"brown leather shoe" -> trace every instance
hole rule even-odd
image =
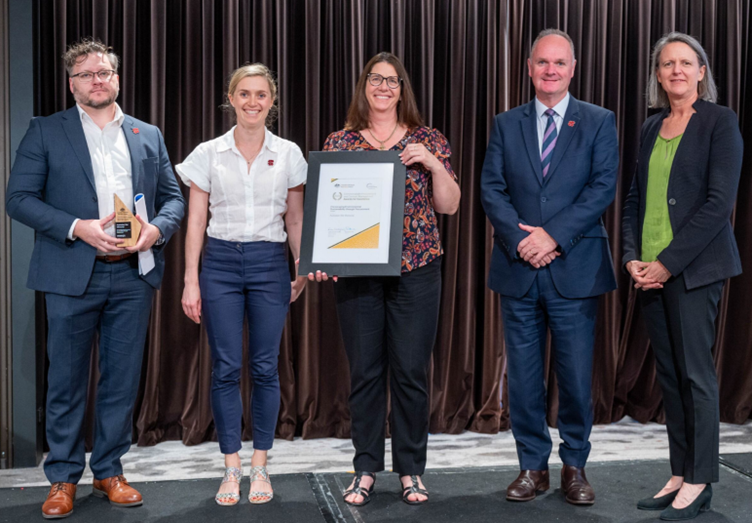
[[[112,505],[124,507],[141,506],[143,502],[141,494],[135,489],[129,485],[124,476],[122,474],[101,480],[95,479],[93,483],[93,494],[98,497],[107,497]]]
[[[595,501],[595,495],[593,490],[586,477],[584,469],[572,466],[564,465],[561,472],[561,487],[565,494],[567,502],[577,505],[592,505]]]
[[[73,507],[76,493],[76,485],[71,483],[57,482],[52,484],[49,494],[42,508],[42,514],[45,519],[58,519],[65,518],[71,515],[73,511]]]
[[[549,490],[549,470],[543,470],[539,471],[535,470],[522,470],[516,480],[511,483],[507,489],[506,499],[512,501],[529,501],[535,498],[537,492],[543,492]]]

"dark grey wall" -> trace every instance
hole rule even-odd
[[[43,441],[42,426],[44,411],[42,403],[43,391],[42,371],[45,361],[36,339],[36,300],[34,292],[26,288],[26,279],[34,241],[34,231],[13,220],[11,228],[11,268],[12,272],[11,295],[12,335],[12,371],[13,467],[36,467],[42,458]],[[10,140],[11,162],[14,161],[16,150],[27,129],[34,110],[34,42],[33,11],[34,3],[30,0],[8,0],[10,74]]]

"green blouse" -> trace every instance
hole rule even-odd
[[[656,260],[658,255],[669,245],[673,238],[673,234],[669,216],[669,211],[667,201],[667,191],[671,169],[675,154],[682,137],[679,135],[669,140],[662,138],[659,133],[656,139],[649,163],[646,197],[646,209],[642,233],[641,260],[645,262],[651,262]]]

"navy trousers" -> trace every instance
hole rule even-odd
[[[552,444],[546,421],[546,395],[544,365],[547,331],[551,332],[553,356],[559,392],[559,403],[557,424],[563,442],[559,449],[560,457],[565,465],[584,467],[590,451],[589,437],[593,423],[591,388],[592,359],[595,322],[599,298],[569,299],[558,294],[547,267],[539,270],[531,288],[523,298],[501,297],[501,304],[507,355],[507,369],[511,425],[522,470],[547,470]]]
[[[48,378],[46,434],[50,450],[44,465],[45,473],[50,482],[78,483],[85,469],[84,422],[93,339],[99,330],[99,377],[95,409],[96,420],[94,446],[90,461],[90,467],[96,480],[122,474],[121,458],[131,445],[133,409],[138,390],[142,359],[153,293],[153,288],[139,277],[136,255],[119,262],[109,263],[97,261],[86,290],[82,296],[66,296],[48,293],[46,299],[48,326],[47,350],[50,363]]]
[[[278,372],[279,347],[291,296],[290,274],[285,256],[285,244],[270,242],[232,242],[209,238],[203,257],[200,284],[202,299],[202,311],[212,355],[212,375],[211,404],[221,452],[226,455],[238,452],[241,446],[242,401],[240,391],[242,360],[244,317],[248,319],[250,373],[253,381],[252,399],[253,449],[268,450],[272,447],[280,404],[280,390]]]
[[[687,291],[682,274],[665,282],[663,289],[638,292],[656,362],[657,376],[662,390],[668,436],[672,475],[684,476],[684,481],[693,484],[711,483],[719,481],[719,392],[712,350],[715,339],[715,322],[724,281],[717,282]]]

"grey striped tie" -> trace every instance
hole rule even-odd
[[[541,158],[542,173],[545,178],[547,174],[550,166],[552,155],[557,139],[557,134],[556,125],[553,116],[556,113],[551,109],[547,109],[544,114],[548,115],[548,119],[545,133],[543,139]]]

